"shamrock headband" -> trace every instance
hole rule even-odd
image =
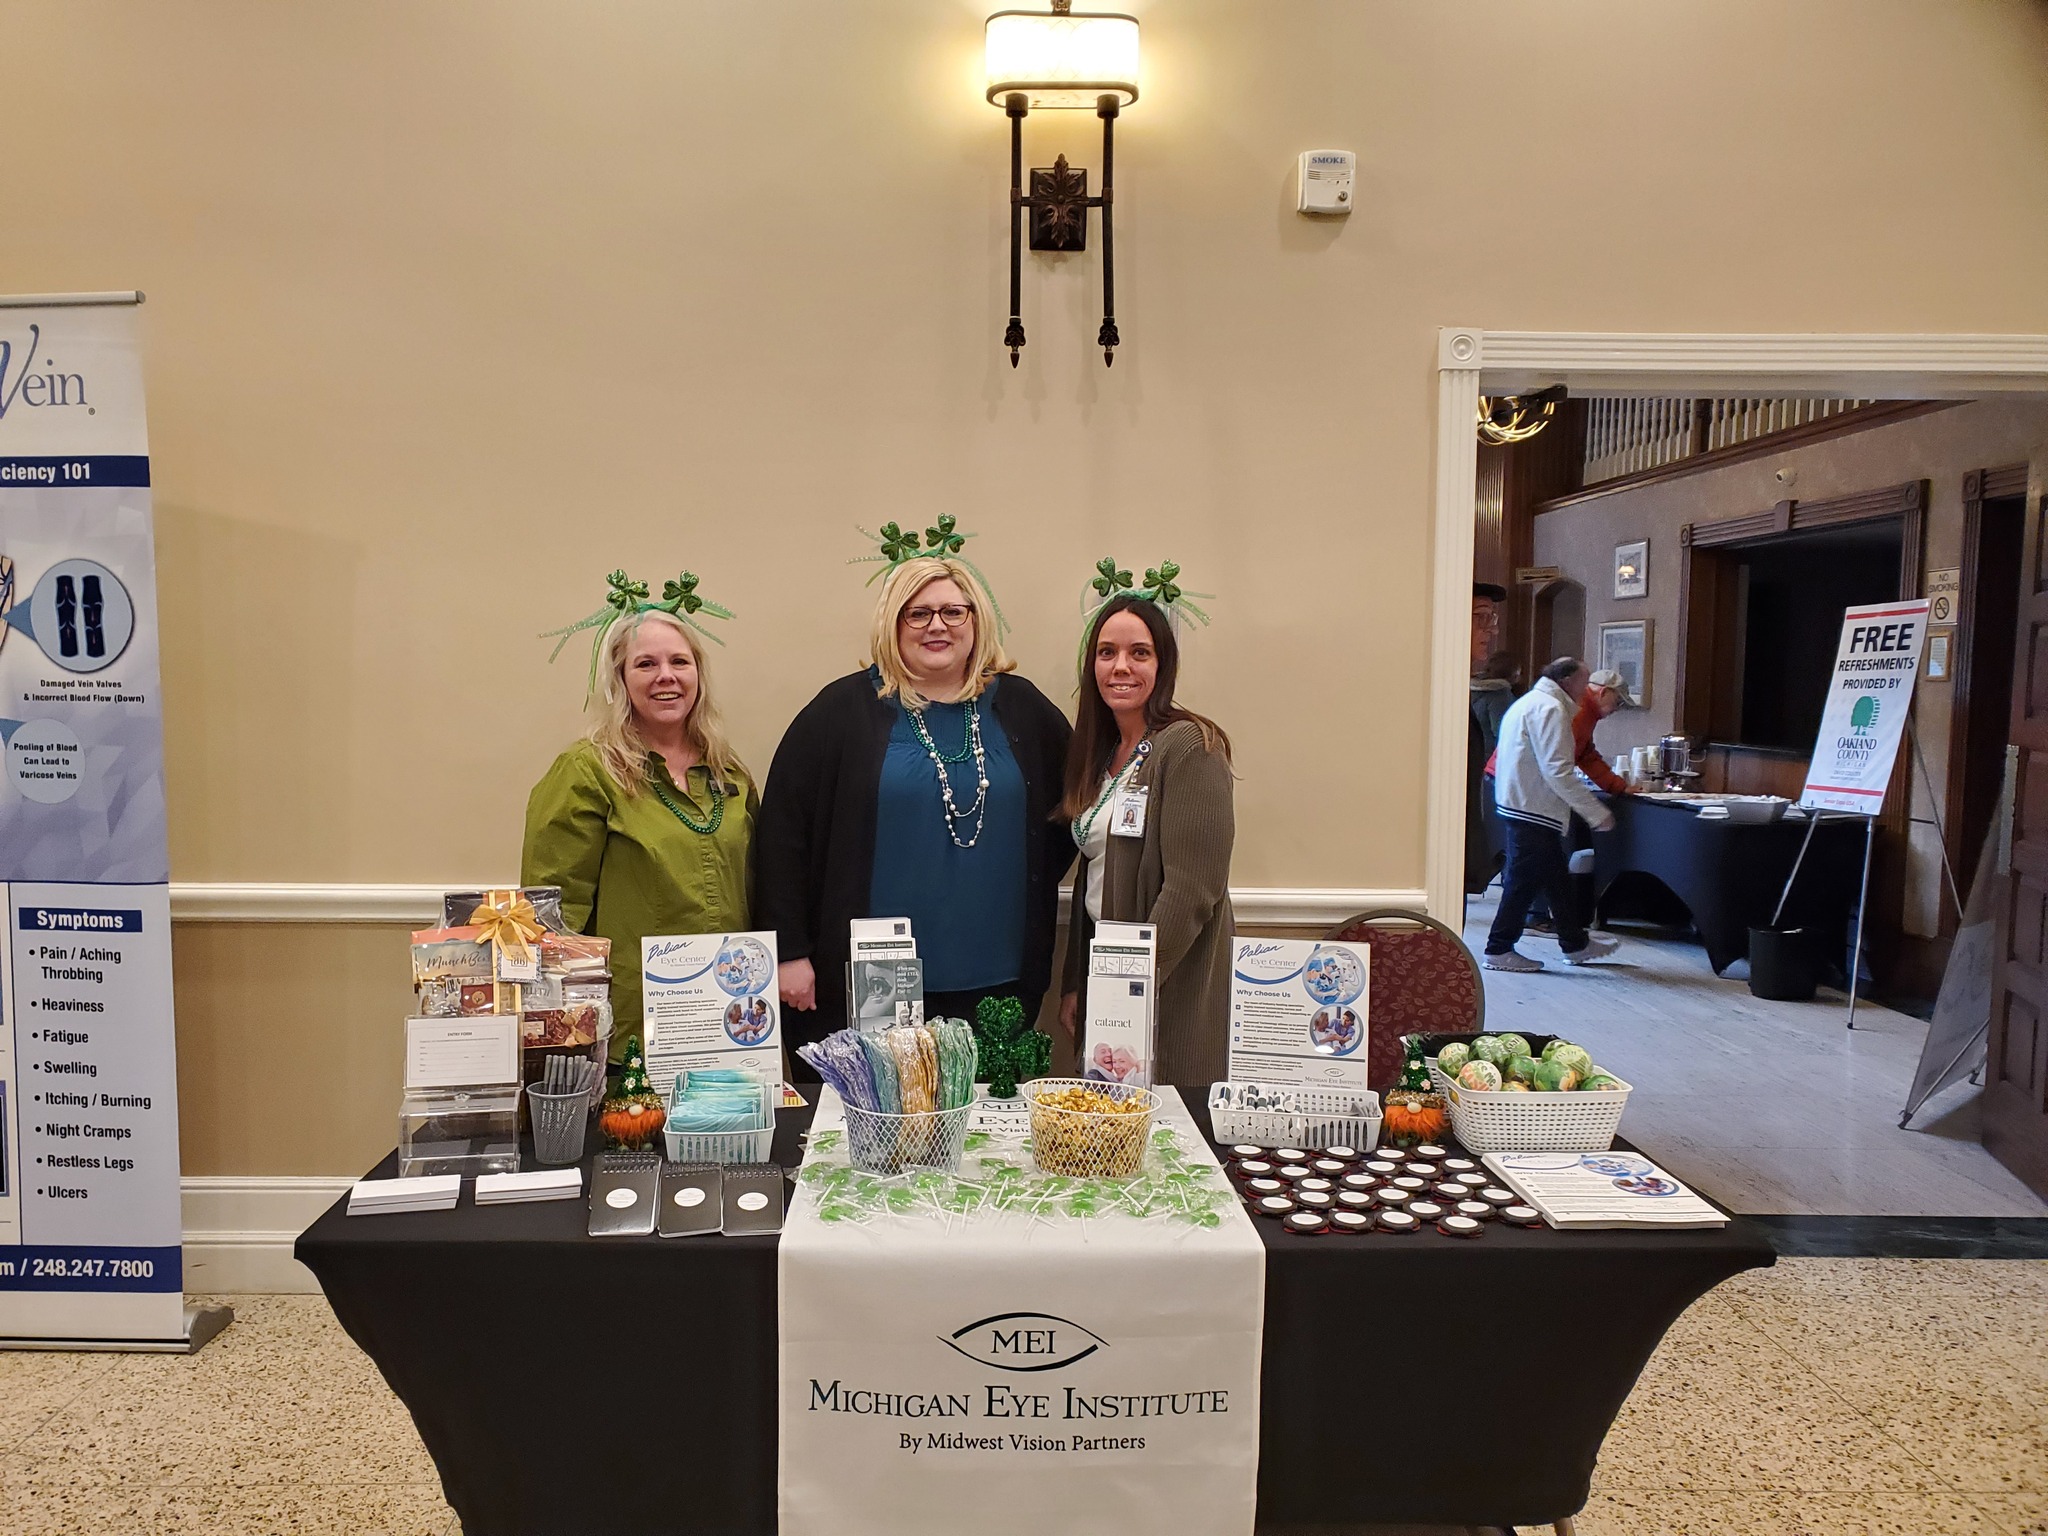
[[[699,578],[688,570],[664,584],[660,601],[651,600],[648,584],[632,579],[622,570],[616,570],[607,577],[608,590],[604,605],[587,617],[562,628],[544,633],[540,638],[560,637],[549,659],[551,663],[574,635],[586,629],[595,629],[586,699],[595,691],[600,661],[608,632],[619,619],[660,612],[707,639],[722,645],[724,641],[704,628],[694,616],[698,614],[729,620],[734,616],[731,611],[696,594]]]
[[[955,560],[971,572],[987,594],[994,611],[998,641],[1007,635],[1009,626],[994,596],[992,585],[982,571],[962,554],[965,541],[975,535],[957,531],[957,519],[951,514],[941,514],[924,532],[924,544],[921,549],[916,529],[905,531],[894,521],[884,523],[877,532],[859,529],[864,537],[877,542],[878,552],[849,562],[881,565],[863,585],[870,585],[911,559],[925,557]]]
[[[1089,584],[1096,596],[1091,606],[1086,589],[1082,598],[1085,615],[1081,641],[1084,661],[1090,634],[1103,610],[1119,597],[1130,597],[1151,602],[1165,612],[1170,622],[1177,625],[1182,614],[1206,626],[1210,621],[1206,611],[1188,599],[1192,597],[1213,598],[1212,594],[1187,592],[1177,584],[1182,568],[1170,559],[1144,571],[1144,585],[1135,585],[1130,570],[1119,568],[1113,557],[1105,557],[1097,563],[1096,573]]]

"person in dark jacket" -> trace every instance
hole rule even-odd
[[[785,1029],[792,1047],[820,1038],[846,1023],[845,971],[851,918],[909,917],[924,969],[926,1015],[974,1019],[980,998],[1014,995],[1034,1019],[1050,981],[1060,883],[1076,852],[1064,826],[1055,823],[1071,729],[1061,710],[1014,670],[999,644],[995,606],[974,568],[951,556],[916,555],[894,562],[883,584],[874,620],[870,666],[827,685],[794,719],[775,752],[764,790],[755,843],[757,920],[777,932]]]
[[[1468,734],[1465,865],[1465,890],[1468,895],[1485,891],[1499,866],[1489,837],[1484,796],[1484,770],[1497,742],[1497,715],[1494,734],[1490,735],[1479,708],[1468,710]],[[1498,584],[1474,581],[1473,590],[1470,671],[1477,678],[1486,667],[1500,629],[1500,605],[1506,601],[1507,590]]]

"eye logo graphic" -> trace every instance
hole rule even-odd
[[[1044,1372],[1068,1367],[1106,1347],[1108,1342],[1081,1325],[1060,1317],[1032,1312],[1013,1312],[980,1319],[941,1337],[941,1342],[975,1363],[1018,1373]]]
[[[1874,734],[1879,712],[1879,702],[1873,695],[1863,695],[1858,698],[1852,708],[1850,728],[1853,733],[1866,735]]]

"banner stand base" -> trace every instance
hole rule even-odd
[[[204,1306],[188,1302],[184,1309],[183,1338],[161,1339],[132,1339],[0,1338],[0,1350],[63,1352],[110,1352],[195,1354],[233,1322],[235,1314],[230,1306]]]

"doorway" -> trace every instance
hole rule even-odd
[[[2027,465],[2019,464],[1972,472],[1963,480],[1963,529],[1953,664],[1954,685],[1949,742],[1950,761],[1960,768],[1951,774],[1943,817],[1959,881],[1971,881],[1997,809],[2005,764],[2021,585],[2019,578],[2025,541]],[[1955,907],[1943,904],[1943,934],[1954,932]],[[1941,614],[1931,617],[1938,628]]]

